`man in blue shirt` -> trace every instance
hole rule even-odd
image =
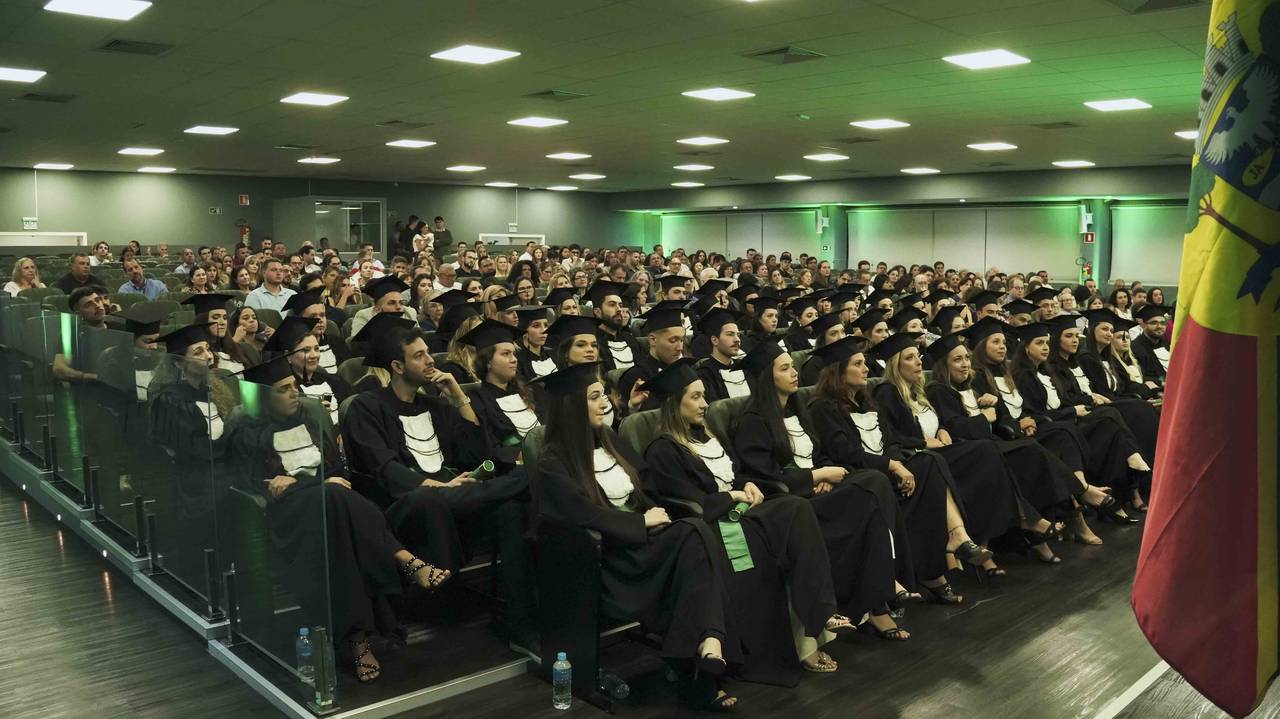
[[[246,306],[256,309],[270,309],[283,313],[285,304],[292,295],[296,294],[295,290],[284,286],[284,266],[279,259],[273,257],[263,262],[262,271],[264,280],[261,286],[249,292],[245,302]]]
[[[119,294],[143,294],[147,300],[154,300],[169,290],[163,282],[153,278],[146,278],[141,263],[131,258],[125,261],[123,268],[130,280],[121,285],[117,292]]]

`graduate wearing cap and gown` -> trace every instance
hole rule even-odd
[[[398,314],[382,313],[373,317],[352,340],[352,347],[358,350],[360,358],[367,357],[369,349],[375,337],[395,329],[416,329],[418,325]],[[354,393],[358,394],[370,390],[387,387],[390,378],[389,373],[383,368],[372,366],[366,361],[362,363],[366,369],[366,374],[357,380],[352,387]]]
[[[950,434],[941,424],[937,413],[923,390],[923,366],[916,360],[918,376],[906,390],[913,392],[910,406],[890,379],[902,371],[893,368],[909,350],[918,352],[915,333],[902,333],[890,336],[871,351],[886,363],[885,378],[874,388],[873,395],[884,422],[890,427],[904,449],[931,449],[942,455],[950,467],[966,511],[968,532],[977,544],[984,545],[1018,525],[1021,517],[1017,484],[994,442],[981,440],[952,442]],[[996,568],[988,572],[1003,572]]]
[[[684,308],[684,303],[676,300],[665,300],[652,306],[639,319],[643,321],[643,332],[648,336],[649,344],[648,351],[636,358],[635,366],[641,370],[643,379],[649,379],[666,367],[683,356],[685,331],[684,326],[687,319],[687,312]]]
[[[597,324],[596,332],[600,360],[607,370],[631,368],[645,353],[645,349],[625,325],[623,295],[627,288],[626,284],[597,279],[588,290],[584,298],[592,307],[592,314]]]
[[[1001,307],[999,303],[1002,293],[990,290],[982,290],[971,297],[968,303],[972,308],[974,312],[974,322],[988,316],[998,318]]]
[[[1145,377],[1141,363],[1132,351],[1132,330],[1140,328],[1140,323],[1132,320],[1118,319],[1113,331],[1113,343],[1107,361],[1110,371],[1115,377],[1118,385],[1117,392],[1123,396],[1131,396],[1146,400],[1162,400],[1163,387],[1154,381]],[[1129,343],[1128,352],[1123,352],[1115,343],[1127,339]]]
[[[793,687],[799,680],[800,659],[810,671],[826,671],[835,667],[834,659],[818,651],[818,639],[832,639],[831,629],[854,629],[849,619],[838,614],[825,542],[812,505],[799,496],[779,495],[766,502],[760,488],[742,476],[735,460],[703,423],[707,404],[704,389],[691,359],[678,360],[649,381],[650,392],[661,401],[658,436],[645,450],[646,479],[656,494],[695,503],[701,510],[700,517],[712,529],[730,556],[734,571],[728,576],[729,599],[747,659],[740,674],[745,680]],[[790,608],[794,608],[799,628],[793,637]]]
[[[483,309],[480,304],[470,301],[478,295],[460,290],[450,290],[437,297],[435,301],[445,307],[435,332],[426,337],[429,351],[433,353],[446,352],[456,330],[467,318],[482,313]]]
[[[571,287],[552,288],[542,300],[542,305],[552,311],[554,316],[552,321],[562,314],[579,314],[581,310],[578,301],[576,288]],[[572,305],[567,304],[570,300],[574,301]]]
[[[336,375],[340,364],[352,356],[351,351],[346,342],[338,333],[328,333],[329,325],[328,313],[333,311],[324,301],[321,290],[317,289],[292,295],[284,305],[289,316],[297,316],[317,319],[313,331],[317,339],[320,357],[319,368],[331,375]]]
[[[1168,339],[1164,330],[1172,314],[1171,307],[1156,305],[1144,305],[1135,312],[1135,320],[1140,321],[1143,329],[1139,335],[1131,340],[1131,351],[1140,364],[1144,377],[1155,382],[1163,388],[1170,356],[1170,349]]]
[[[876,469],[850,469],[832,462],[819,440],[818,435],[795,394],[799,387],[798,374],[790,367],[795,381],[787,387],[786,403],[782,404],[775,367],[791,365],[791,358],[774,344],[764,343],[751,350],[741,363],[754,387],[750,401],[732,428],[732,450],[746,481],[784,482],[791,494],[809,499],[818,518],[831,562],[831,572],[837,600],[844,613],[856,619],[872,614],[872,626],[884,639],[905,640],[909,635],[894,624],[887,604],[895,598],[895,551],[887,518],[897,511],[895,494],[887,477]],[[893,506],[881,507],[881,496]]]
[[[491,319],[504,323],[514,328],[519,326],[518,308],[520,307],[520,297],[513,293],[503,295],[493,300],[492,303],[494,310]]]
[[[388,312],[403,314],[406,318],[416,323],[418,319],[416,309],[404,302],[404,294],[410,287],[393,274],[367,281],[362,291],[365,297],[372,302],[373,306],[360,310],[353,316],[350,331],[353,335],[357,334],[370,319],[377,314]]]
[[[1060,291],[1049,287],[1041,286],[1027,294],[1025,299],[1034,306],[1031,322],[1042,322],[1052,318],[1054,312],[1051,306],[1053,302],[1057,301]]]
[[[305,317],[292,315],[283,320],[264,347],[264,354],[269,358],[285,355],[301,390],[306,396],[319,402],[329,414],[332,425],[339,425],[339,406],[341,401],[352,395],[353,391],[349,384],[338,375],[329,373],[320,367],[320,356],[319,343],[313,331],[321,320],[315,317]]]
[[[948,547],[955,533],[955,556],[978,566],[992,556],[963,534],[964,505],[945,459],[931,451],[904,451],[888,422],[883,422],[865,384],[854,392],[848,376],[856,369],[867,374],[859,379],[864,383],[869,376],[864,339],[849,337],[815,351],[815,357],[832,381],[820,379],[808,409],[819,440],[833,461],[852,470],[876,470],[889,477],[898,491],[896,516],[892,527],[897,561],[896,576],[909,589],[924,587],[939,604],[957,604],[963,601],[946,580]],[[958,519],[954,526],[948,523],[949,500]],[[894,600],[898,605],[910,597],[899,592]],[[909,483],[902,477],[902,467],[912,475]]]
[[[809,297],[801,297],[794,300],[788,305],[787,310],[795,320],[785,334],[783,339],[787,350],[791,352],[806,350],[810,350],[815,346],[816,341],[808,326],[817,319],[818,313],[815,300]]]
[[[929,324],[933,335],[940,336],[957,331],[968,326],[964,313],[967,308],[963,306],[944,306],[935,313]]]
[[[693,278],[675,274],[666,274],[657,278],[656,283],[661,292],[660,302],[678,302],[683,305],[689,301],[689,285]],[[682,317],[682,325],[685,335],[690,335],[694,332],[691,316],[687,314]]]
[[[735,363],[745,354],[741,352],[741,340],[739,320],[742,316],[731,310],[719,308],[705,313],[699,321],[699,331],[704,336],[715,339],[711,344],[711,355],[697,363],[696,370],[703,382],[708,402],[751,394],[744,371]]]
[[[762,292],[749,302],[751,322],[742,340],[742,352],[747,353],[757,345],[765,342],[772,343],[782,349],[786,348],[786,340],[775,335],[778,328],[782,311],[780,298],[770,293]]]
[[[867,341],[867,364],[871,377],[881,377],[884,372],[885,364],[884,360],[869,351],[889,337],[889,325],[885,313],[881,310],[873,308],[868,310],[853,321],[853,326],[861,332],[861,336]]]
[[[545,376],[558,369],[554,356],[554,348],[550,341],[549,329],[553,311],[549,306],[530,306],[517,308],[518,321],[517,330],[519,334],[518,349],[519,375],[526,382],[530,382],[538,377]]]
[[[733,283],[722,279],[710,279],[693,293],[695,301],[687,306],[692,329],[687,329],[687,334],[692,334],[689,344],[689,355],[699,360],[710,356],[711,348],[709,337],[697,330],[699,322],[706,313],[716,309],[728,309],[728,298],[727,289]]]
[[[470,399],[450,374],[437,369],[417,329],[396,327],[376,334],[364,364],[390,372],[389,386],[360,393],[349,404],[341,429],[354,487],[382,507],[395,534],[411,551],[431,558],[434,564],[455,574],[462,568],[474,543],[487,532],[492,534],[501,560],[498,571],[507,605],[508,632],[515,640],[526,641],[532,626],[533,603],[528,551],[525,541],[528,480],[523,470],[476,481],[469,474],[485,460],[486,438]]]
[[[487,319],[459,340],[476,349],[476,365],[480,383],[467,391],[484,433],[487,447],[485,455],[496,460],[500,474],[513,469],[521,452],[523,438],[532,429],[542,423],[532,394],[519,376],[517,330],[503,322]]]
[[[843,339],[846,335],[845,327],[838,312],[822,315],[813,321],[808,328],[814,337],[815,341],[814,351],[831,343]],[[822,363],[812,361],[812,353],[803,363],[800,368],[800,378],[801,386],[807,387],[815,385]]]
[[[342,653],[355,662],[355,673],[362,683],[376,678],[379,669],[368,654],[367,636],[373,634],[405,636],[387,598],[401,593],[401,578],[429,589],[448,579],[448,575],[409,553],[391,531],[379,506],[351,488],[337,444],[335,430],[324,407],[299,392],[294,371],[285,357],[277,357],[245,371],[245,378],[261,401],[239,408],[228,423],[239,488],[263,501],[272,546],[288,587],[301,603],[306,624],[327,624],[332,617],[332,636]]]
[[[235,298],[227,294],[210,293],[192,295],[183,300],[182,304],[193,307],[196,323],[209,322],[209,348],[217,359],[217,368],[232,374],[241,373],[247,366],[257,363],[256,353],[246,350],[246,345],[236,343],[226,336],[228,313],[226,309],[227,303]]]
[[[705,520],[670,519],[648,494],[646,464],[609,427],[604,417],[610,403],[601,380],[605,367],[594,361],[568,367],[541,379],[550,402],[544,448],[538,462],[535,504],[538,516],[598,532],[602,538],[602,612],[611,617],[632,618],[662,637],[661,656],[686,678],[698,668],[702,677],[723,675],[730,665],[742,663],[743,656],[732,621],[728,583],[732,567],[721,543]],[[698,697],[687,697],[696,706],[723,708],[732,701],[711,677]]]
[[[867,296],[864,306],[867,310],[876,309],[882,311],[886,320],[892,317],[895,310],[895,304],[893,300],[893,295],[890,291],[882,289],[876,289]]]

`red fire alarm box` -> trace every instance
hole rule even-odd
[[[1083,235],[1083,244],[1093,244],[1095,241],[1095,232],[1084,232]]]
[[[250,196],[247,194],[241,194],[238,196],[239,206],[250,206]]]

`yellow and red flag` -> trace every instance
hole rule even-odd
[[[1133,606],[1140,626],[1157,652],[1196,689],[1232,716],[1242,717],[1255,707],[1280,668],[1280,593],[1277,476],[1278,342],[1280,338],[1280,281],[1272,280],[1280,262],[1280,0],[1215,0],[1211,12],[1200,101],[1199,137],[1192,163],[1192,180],[1172,348],[1150,506],[1133,591]]]

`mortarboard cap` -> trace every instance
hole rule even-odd
[[[558,310],[561,304],[570,299],[574,298],[576,291],[573,287],[562,287],[556,288],[549,291],[543,301],[545,306]]]
[[[365,284],[362,293],[376,303],[382,297],[392,292],[401,293],[409,289],[408,285],[396,277],[391,275],[371,280]]]
[[[1038,307],[1034,304],[1028,301],[1020,299],[1016,299],[1004,305],[1004,308],[1009,315],[1025,314],[1029,315],[1033,313]]]
[[[916,345],[916,341],[923,333],[901,332],[892,335],[871,349],[871,353],[877,358],[887,362],[893,357],[905,350]]]
[[[567,396],[584,390],[592,384],[601,381],[601,365],[598,361],[573,365],[533,380],[533,383],[541,383],[550,395],[561,396]]]
[[[263,347],[264,351],[283,353],[291,352],[297,343],[310,334],[319,320],[318,318],[307,318],[296,315],[292,315],[283,319],[281,323]]]
[[[776,342],[764,341],[756,344],[736,366],[742,369],[751,377],[759,375],[766,369],[772,366],[773,361],[779,356],[786,353]]]
[[[208,342],[211,338],[209,329],[213,324],[208,322],[189,325],[168,333],[158,338],[158,341],[163,343],[168,354],[184,355],[189,347],[200,342]]]
[[[244,380],[259,385],[270,386],[281,380],[292,377],[292,369],[286,357],[279,356],[245,369],[243,373]]]
[[[824,367],[842,362],[854,355],[865,351],[867,342],[865,338],[855,337],[845,337],[833,343],[816,348],[811,353],[810,357],[817,359],[820,365]]]
[[[516,329],[510,325],[491,319],[486,319],[458,340],[478,350],[505,342],[515,343],[516,339]]]
[[[923,324],[928,318],[926,313],[912,306],[908,306],[895,313],[889,321],[890,326],[896,331],[901,331],[912,319],[918,319]]]
[[[946,335],[933,342],[925,351],[929,361],[934,364],[942,361],[957,347],[965,346],[970,327],[964,330]]]
[[[661,398],[680,395],[689,384],[699,379],[699,375],[694,368],[695,360],[688,358],[682,358],[667,366],[645,384],[646,389]]]
[[[165,307],[146,302],[134,304],[124,310],[121,315],[125,321],[125,330],[137,337],[158,333],[161,325],[171,312]]]
[[[212,293],[207,294],[194,294],[182,300],[181,304],[189,306],[193,308],[196,315],[207,315],[208,312],[218,309],[225,309],[227,303],[232,297],[226,294]]]
[[[1002,293],[990,290],[984,290],[974,295],[969,301],[968,304],[972,305],[975,309],[980,310],[985,306],[998,303]]]
[[[323,301],[320,290],[306,291],[308,292],[297,293],[289,297],[284,306],[284,310],[299,315],[309,307],[318,304],[323,304]]]
[[[870,309],[854,320],[852,324],[862,330],[864,334],[869,332],[878,324],[885,321],[884,312],[877,309]]]

